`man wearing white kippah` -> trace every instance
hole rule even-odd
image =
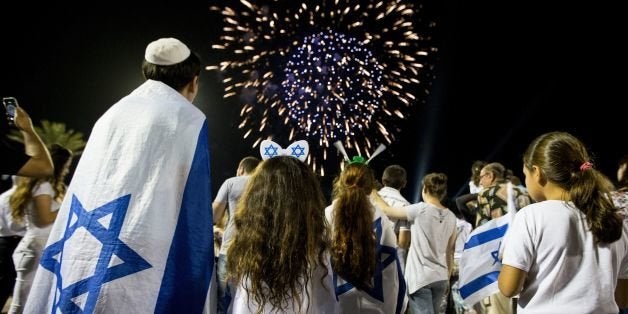
[[[142,69],[146,81],[107,110],[96,123],[68,189],[42,257],[25,309],[27,313],[73,312],[98,313],[206,313],[215,311],[213,231],[209,171],[209,154],[206,116],[191,103],[197,95],[201,65],[200,58],[176,38],[162,38],[147,44]]]

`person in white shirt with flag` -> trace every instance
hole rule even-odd
[[[400,207],[410,205],[410,204],[401,194],[400,190],[406,186],[407,180],[406,170],[400,165],[391,165],[386,167],[382,175],[382,182],[384,186],[377,192],[391,207]],[[398,240],[398,247],[397,251],[402,270],[405,269],[406,260],[410,243],[410,231],[408,221],[404,218],[402,219],[391,219],[395,226],[394,230]]]
[[[518,313],[619,313],[618,305],[625,308],[628,298],[628,222],[622,219],[616,207],[612,204],[609,194],[609,180],[593,167],[584,145],[572,135],[564,132],[551,132],[539,136],[530,144],[523,157],[525,180],[526,186],[531,196],[537,203],[525,207],[518,212],[506,236],[507,243],[504,247],[502,266],[498,281],[500,291],[507,296],[519,294]]]
[[[25,311],[31,313],[79,312],[84,313],[199,313],[215,311],[215,294],[212,287],[215,281],[207,124],[205,115],[191,103],[198,93],[201,65],[199,57],[180,41],[174,38],[162,38],[152,42],[146,47],[142,71],[147,81],[107,110],[96,122],[68,189],[42,256]]]
[[[431,314],[444,312],[443,304],[449,289],[449,283],[453,270],[453,258],[456,236],[456,217],[442,202],[446,196],[447,188],[447,176],[442,173],[429,173],[422,179],[422,197],[424,201],[404,207],[390,207],[378,201],[378,205],[382,208],[386,215],[397,218],[406,218],[410,224],[412,238],[405,271],[405,277],[408,285],[409,303],[408,307],[409,313],[427,313]]]

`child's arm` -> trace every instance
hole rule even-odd
[[[376,190],[372,190],[370,197],[371,199],[388,217],[407,220],[407,211],[402,207],[390,207],[379,195]]]
[[[503,295],[508,297],[512,297],[518,294],[522,289],[527,273],[527,272],[511,266],[507,265],[503,265],[499,275],[498,281],[498,285],[500,290]]]

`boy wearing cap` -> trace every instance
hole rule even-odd
[[[183,42],[173,38],[163,38],[150,43],[146,48],[142,68],[146,81],[111,107],[96,122],[66,194],[44,252],[25,309],[27,313],[63,312],[108,313],[170,312],[193,313],[208,312],[215,300],[210,300],[210,285],[214,272],[214,262],[207,125],[206,116],[191,103],[197,95],[201,61]]]

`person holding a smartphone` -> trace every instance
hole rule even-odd
[[[15,175],[21,176],[43,178],[51,176],[54,168],[50,154],[44,143],[35,131],[30,117],[27,112],[17,105],[16,99],[8,96],[3,99],[3,109],[6,119],[0,119],[0,154],[3,160],[0,164],[0,174]],[[6,137],[9,132],[14,127],[21,131],[23,138],[23,144],[11,140]]]

